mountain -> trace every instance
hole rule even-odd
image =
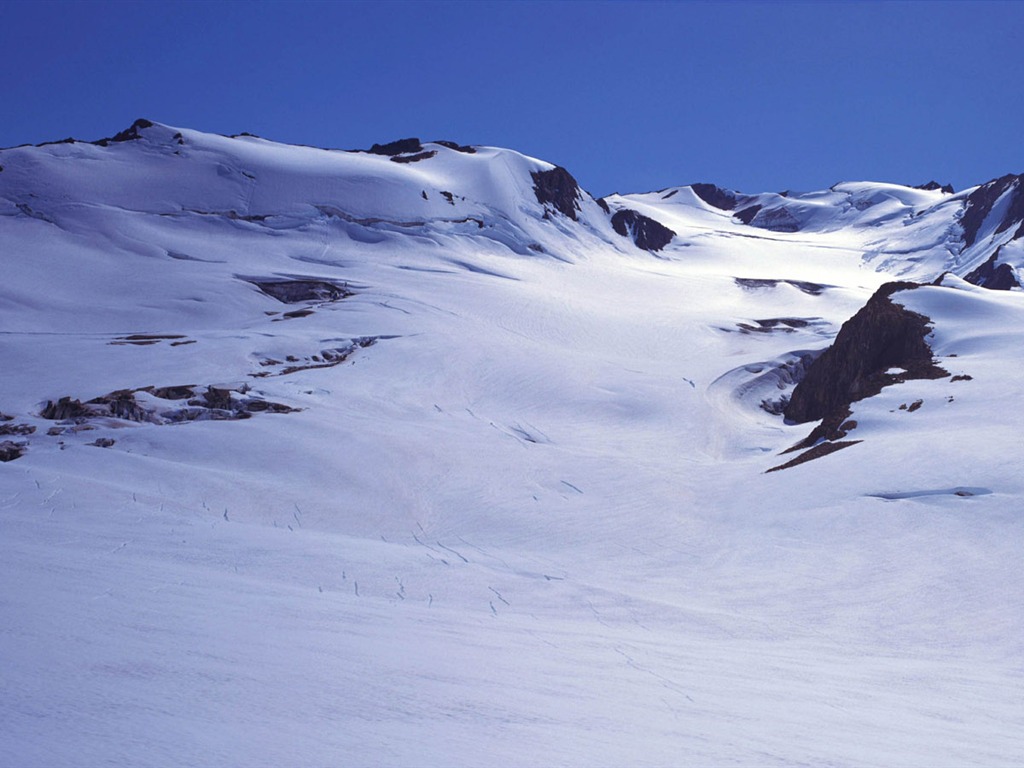
[[[352,151],[281,145],[250,135],[223,137],[141,120],[109,139],[0,149],[0,413],[0,573],[4,582],[0,734],[12,765],[281,765],[1015,764],[1021,752],[1023,477],[1018,465],[1024,394],[1024,196],[1020,175],[965,189],[848,181],[821,192],[745,194],[704,184],[594,199],[566,169],[509,150],[409,138]]]

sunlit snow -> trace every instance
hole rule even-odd
[[[963,277],[1012,234],[985,230],[970,254],[958,250],[956,216],[965,196],[863,181],[793,198],[750,196],[766,208],[783,204],[801,228],[793,233],[742,224],[688,189],[609,197],[678,233],[658,255],[640,250],[614,232],[598,203],[583,195],[578,223],[540,205],[530,174],[553,166],[505,149],[479,148],[475,155],[431,143],[435,156],[412,163],[152,125],[140,138],[106,147],[76,142],[0,151],[0,412],[37,429],[2,439],[26,444],[24,455],[0,466],[0,761],[11,766],[160,765],[1018,765],[1024,752],[1024,292],[988,291],[948,275],[941,284],[895,294],[895,301],[932,319],[935,358],[953,377],[903,382],[852,406],[861,442],[833,454],[775,473],[781,454],[813,427],[788,424],[760,406],[787,394],[792,382],[778,367],[819,351],[882,283],[898,278],[930,282],[948,269]],[[179,423],[91,419],[84,430],[39,416],[47,401],[89,400],[123,389],[208,386],[299,409]],[[353,294],[286,304],[254,285],[259,280],[323,281]],[[138,401],[154,412],[182,405],[144,392]]]

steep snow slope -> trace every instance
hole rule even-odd
[[[787,424],[778,413],[789,390],[848,318],[893,276],[932,280],[948,268],[964,277],[1014,232],[992,222],[963,250],[962,213],[970,196],[862,182],[806,196],[744,196],[742,206],[762,205],[748,224],[687,188],[594,201],[553,166],[507,150],[427,144],[394,155],[328,151],[139,123],[125,141],[47,145],[0,151],[0,232],[5,278],[0,287],[1,411],[34,433],[2,437],[24,454],[0,466],[3,688],[0,733],[13,765],[238,764],[515,765],[720,763],[874,765],[1015,764],[1023,747],[1020,600],[1024,479],[1014,461],[1021,431],[1023,293],[985,290],[948,275],[941,284],[892,293],[892,302],[931,319],[931,351],[950,377],[901,382],[853,404],[843,450],[773,473],[815,424]],[[637,248],[611,226],[612,213],[627,208],[666,224],[676,235],[655,255]],[[789,233],[755,226],[774,205],[797,223]]]

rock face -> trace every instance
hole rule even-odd
[[[979,286],[994,290],[1008,290],[1021,286],[1013,269],[1007,263],[998,263],[999,251],[998,249],[987,261],[964,277],[966,281]]]
[[[397,155],[389,157],[391,161],[402,164],[414,163],[434,157],[437,153],[435,149],[429,151],[425,151],[410,155]]]
[[[25,451],[25,445],[20,443],[16,443],[12,441],[0,441],[0,462],[9,462],[21,457]]]
[[[948,194],[952,194],[955,190],[951,184],[940,185],[937,181],[933,180],[925,184],[915,186],[914,188],[927,191],[941,191]]]
[[[248,390],[209,386],[203,391],[192,384],[167,387],[151,387],[118,390],[85,402],[65,396],[56,401],[48,401],[39,414],[42,418],[60,422],[65,426],[52,429],[49,434],[61,434],[65,431],[75,431],[76,427],[94,420],[117,419],[139,423],[168,424],[201,420],[231,420],[248,419],[255,413],[289,413],[297,410],[286,405],[244,395]],[[168,407],[148,400],[144,403],[136,399],[140,392],[162,400],[177,401],[178,405]],[[187,398],[187,405],[179,404]]]
[[[438,140],[433,143],[460,152],[468,154],[474,154],[477,152],[476,148],[470,145],[460,145],[456,142],[445,140]]]
[[[1018,227],[1012,239],[1024,237],[1024,177],[1009,174],[980,186],[968,196],[960,222],[963,232],[964,247],[969,247],[976,242],[980,229],[991,212],[996,202],[1005,194],[1009,193],[1011,197],[1008,208],[995,231],[1000,234],[1012,227]]]
[[[616,212],[611,219],[612,226],[618,235],[630,237],[639,248],[654,252],[660,250],[670,243],[676,233],[658,222],[631,209],[624,209]]]
[[[799,231],[801,227],[800,222],[784,206],[774,208],[760,208],[751,216],[752,209],[747,209],[737,214],[740,219],[751,226],[769,231],[790,233]]]
[[[367,151],[372,154],[391,156],[422,152],[423,148],[418,138],[407,138],[398,140],[384,144],[375,144]]]
[[[556,167],[547,171],[536,171],[531,173],[534,184],[534,190],[537,200],[543,205],[552,207],[556,210],[574,221],[577,221],[577,213],[580,209],[579,204],[582,194],[577,182],[567,170],[561,167]]]
[[[801,423],[822,419],[844,413],[851,403],[877,394],[883,387],[906,380],[939,378],[949,374],[934,364],[931,349],[926,341],[929,319],[892,302],[890,298],[894,292],[921,287],[917,283],[891,282],[882,286],[859,312],[843,325],[833,344],[810,366],[805,377],[794,390],[783,414],[789,421]],[[891,368],[899,368],[905,371],[897,374],[886,373]]]
[[[265,280],[254,280],[247,280],[259,288],[262,292],[284,303],[297,303],[309,301],[331,302],[346,298],[355,294],[347,287],[323,280],[301,279],[283,280],[279,279]]]
[[[94,144],[105,147],[112,143],[118,143],[135,140],[142,138],[141,134],[141,130],[152,127],[155,123],[143,118],[139,118],[129,128],[116,134],[115,136],[95,141]]]
[[[737,195],[733,192],[708,183],[697,183],[689,185],[696,195],[707,204],[725,211],[731,211],[735,209],[738,201]]]
[[[736,218],[744,223],[749,225],[761,210],[762,206],[758,204],[754,204],[739,211],[735,214]]]

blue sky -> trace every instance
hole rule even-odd
[[[1024,26],[1024,3],[903,3],[443,2],[38,2],[0,1],[0,147],[63,138],[95,139],[113,134],[139,117],[219,133],[247,131],[280,141],[351,149],[406,136],[510,147],[567,167],[591,193],[641,191],[707,180],[742,191],[819,189],[841,180],[870,179],[906,183],[951,182],[958,188],[1024,169],[1024,55],[1018,38]]]

